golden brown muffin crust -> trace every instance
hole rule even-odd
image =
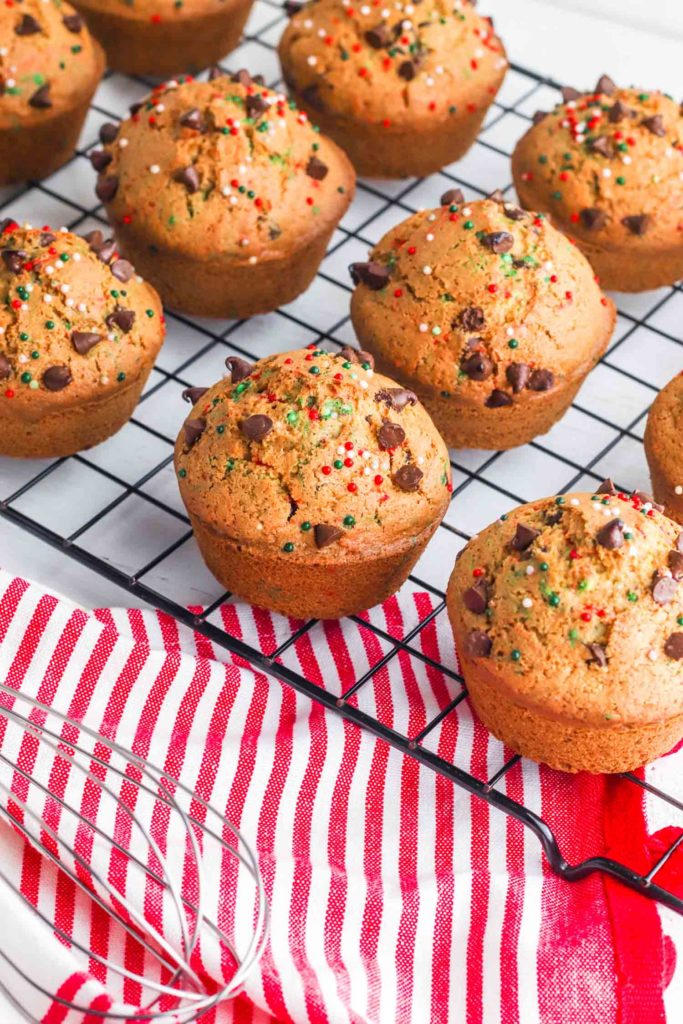
[[[419,212],[389,231],[371,254],[370,263],[351,266],[357,285],[352,301],[352,316],[358,332],[384,362],[400,371],[400,375],[438,394],[480,407],[508,405],[559,386],[566,379],[588,371],[604,350],[615,314],[612,302],[603,296],[584,257],[541,215],[527,213],[508,202],[491,199],[465,203],[459,190],[449,191],[440,209]]]
[[[514,703],[565,721],[602,726],[652,723],[683,714],[683,539],[679,526],[662,514],[645,495],[616,493],[608,481],[598,494],[571,494],[527,504],[504,516],[468,544],[457,562],[448,588],[448,609],[473,664],[484,663],[491,679]]]
[[[494,33],[489,20],[479,15],[468,2],[433,0],[426,6],[388,2],[384,5],[353,5],[347,0],[317,0],[295,13],[281,40],[279,51],[287,82],[296,93],[304,96],[313,108],[319,106],[335,116],[369,122],[387,128],[437,119],[445,120],[463,109],[471,113],[490,104],[508,67],[502,43]],[[381,133],[376,143],[381,147]]]
[[[220,11],[231,6],[230,0],[168,0],[108,0],[77,0],[76,6],[85,12],[93,11],[116,14],[131,20],[139,20],[159,25],[186,20]]]
[[[443,516],[451,492],[448,452],[425,411],[412,395],[373,371],[370,363],[346,352],[335,356],[313,348],[269,357],[251,366],[238,359],[232,363],[232,377],[215,384],[197,399],[177,442],[175,460],[181,493],[188,511],[224,536],[264,554],[282,552],[291,557],[293,564],[370,557],[422,532]]]
[[[334,144],[317,133],[306,117],[282,96],[254,82],[245,71],[234,77],[218,77],[209,82],[179,81],[160,86],[120,128],[114,140],[105,147],[106,158],[112,157],[99,176],[97,191],[115,222],[122,220],[154,247],[201,259],[227,254],[243,265],[286,255],[294,248],[300,248],[339,220],[352,197],[355,177],[347,158]]]
[[[679,521],[683,521],[683,373],[678,373],[658,395],[649,412],[645,437],[645,448],[650,468],[653,487],[657,499],[665,504],[668,514]]]
[[[99,231],[85,239],[64,230],[21,228],[11,220],[0,223],[0,395],[3,401],[12,401],[12,415],[19,413],[27,420],[38,420],[45,412],[108,396],[129,385],[148,369],[162,343],[164,331],[161,305],[155,291],[135,274],[131,265],[117,256],[115,244],[106,242]]]
[[[605,250],[632,246],[636,252],[645,247],[679,245],[683,213],[683,117],[680,105],[662,92],[618,88],[604,75],[594,93],[579,94],[569,89],[566,101],[544,116],[537,115],[537,123],[520,139],[513,156],[513,171],[517,185],[532,196],[536,208],[550,212],[554,220],[576,238]]]
[[[9,6],[0,5],[0,130],[26,123],[31,124],[43,119],[52,111],[77,106],[94,86],[105,68],[101,49],[91,36],[81,16],[69,4],[53,0],[21,0]]]

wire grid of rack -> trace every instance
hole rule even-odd
[[[269,316],[238,322],[199,320],[168,314],[168,338],[132,421],[116,437],[97,448],[63,460],[4,462],[0,470],[0,514],[141,599],[175,616],[216,643],[377,736],[535,831],[553,870],[572,881],[602,871],[683,914],[683,900],[657,883],[657,873],[681,842],[672,845],[646,876],[601,854],[572,866],[565,860],[550,824],[501,790],[501,782],[520,757],[504,757],[492,777],[478,776],[440,756],[427,742],[448,716],[456,714],[468,695],[454,665],[441,665],[420,648],[420,635],[444,610],[444,589],[456,552],[473,534],[504,511],[545,494],[592,487],[608,474],[625,490],[649,487],[642,440],[647,411],[659,388],[683,367],[683,291],[677,286],[641,295],[618,297],[619,322],[607,354],[585,383],[570,411],[551,432],[522,449],[509,452],[451,452],[454,484],[452,506],[406,587],[430,594],[428,609],[397,636],[374,616],[353,619],[357,627],[374,635],[380,655],[359,678],[341,680],[337,689],[305,677],[288,654],[304,634],[315,635],[316,624],[279,620],[274,641],[267,645],[256,633],[240,638],[225,631],[219,609],[229,599],[201,563],[178,495],[171,464],[173,441],[186,412],[179,394],[188,385],[210,384],[222,374],[228,353],[255,359],[279,350],[314,343],[334,350],[354,340],[347,311],[351,288],[347,270],[390,227],[420,207],[438,205],[440,194],[456,183],[471,199],[500,188],[511,196],[509,154],[535,111],[557,102],[557,84],[514,64],[474,146],[462,161],[427,179],[392,182],[360,182],[356,199],[338,229],[313,285],[297,301]],[[110,73],[99,88],[76,154],[67,166],[42,183],[0,192],[1,215],[85,232],[106,222],[93,194],[94,176],[87,159],[102,121],[126,117],[127,106],[146,94],[151,83]],[[446,677],[455,694],[416,735],[409,735],[364,709],[357,697],[365,685],[401,653]],[[286,19],[280,5],[269,0],[257,0],[242,44],[225,65],[264,74],[267,84],[278,87],[281,78],[275,48]],[[683,795],[666,793],[631,773],[627,783],[647,788],[649,796],[683,825]]]

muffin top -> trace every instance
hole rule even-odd
[[[656,448],[657,461],[676,494],[683,496],[683,372],[672,379],[660,392],[650,410],[648,417],[648,434]]]
[[[285,76],[290,87],[311,105],[341,117],[381,124],[385,128],[404,125],[427,118],[446,119],[456,114],[472,113],[491,102],[507,69],[506,53],[489,20],[476,13],[471,3],[458,0],[431,0],[428,7],[399,3],[378,6],[350,4],[350,0],[317,0],[296,10],[278,46]]]
[[[161,305],[155,290],[139,278],[128,261],[118,258],[114,241],[103,239],[100,231],[92,232],[86,240],[65,230],[22,228],[9,219],[0,223],[0,399],[12,399],[12,411],[30,418],[39,416],[42,402],[67,406],[115,392],[148,367],[162,343],[164,330]]]
[[[352,264],[350,271],[357,286],[352,299],[352,316],[359,334],[381,358],[429,391],[476,405],[503,406],[555,387],[566,377],[589,369],[604,349],[615,314],[612,302],[602,295],[586,259],[543,215],[527,213],[497,197],[465,204],[461,193],[456,188],[443,195],[441,209],[418,212],[387,233],[374,250],[369,263]]]
[[[332,142],[323,137],[285,97],[266,88],[242,70],[232,77],[221,76],[205,83],[186,78],[159,86],[118,129],[111,125],[104,150],[92,158],[100,174],[96,191],[114,221],[125,220],[128,232],[140,232],[149,244],[167,251],[179,250],[198,259],[227,254],[244,263],[285,256],[340,218],[353,196],[355,176],[347,157]]]
[[[181,493],[188,511],[229,539],[258,549],[289,554],[293,561],[362,559],[418,536],[443,515],[451,493],[448,453],[430,418],[413,394],[373,371],[371,358],[350,348],[335,356],[312,347],[266,358],[253,365],[232,356],[226,361],[232,375],[209,388],[188,393],[195,404],[177,440],[175,459]]]
[[[190,18],[231,7],[231,0],[169,0],[76,0],[76,6],[86,12],[95,11],[117,15],[128,20],[138,20],[160,25],[170,21],[176,21]]]
[[[82,102],[104,70],[104,59],[99,45],[90,35],[81,16],[70,5],[59,0],[16,0],[11,4],[0,6],[0,128],[10,127],[26,119],[35,119],[54,108],[66,109]]]
[[[537,113],[534,124],[518,143],[512,160],[516,180],[527,182],[536,202],[577,238],[607,248],[631,244],[649,245],[653,239],[674,236],[678,243],[683,212],[683,114],[679,104],[661,92],[617,88],[607,76],[602,76],[594,92],[582,95],[571,89],[562,90],[565,101],[548,114]]]
[[[647,495],[617,493],[609,480],[594,494],[571,494],[529,503],[504,516],[468,544],[457,561],[449,586],[448,601],[451,615],[461,622],[464,653],[493,676],[515,701],[563,718],[601,725],[656,721],[683,712],[683,537],[680,527],[665,516]]]

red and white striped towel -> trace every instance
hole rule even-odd
[[[537,839],[519,824],[426,769],[159,613],[105,609],[88,615],[23,580],[0,574],[0,676],[9,686],[39,698],[155,761],[224,812],[256,848],[271,909],[271,937],[265,954],[240,997],[208,1015],[206,1021],[263,1024],[270,1021],[321,1024],[658,1024],[666,1019],[665,1001],[682,1003],[664,992],[675,969],[675,944],[667,933],[681,933],[681,921],[600,874],[570,885],[548,872]],[[634,784],[615,778],[565,776],[523,761],[507,773],[500,787],[549,819],[570,862],[608,850],[639,869],[653,862],[671,836]],[[387,723],[414,734],[456,694],[452,680],[403,651],[363,686],[357,701]],[[337,690],[377,661],[383,652],[377,635],[352,622],[319,624],[287,654],[312,679]],[[74,917],[83,932],[103,943],[103,924],[22,840],[4,827],[0,831],[2,867],[42,909]],[[428,739],[434,750],[480,776],[493,774],[507,753],[474,718],[466,701]],[[112,980],[49,936],[50,984],[72,993],[92,991],[93,1009],[110,1006]],[[222,611],[225,625],[233,634],[276,646],[282,621],[246,606],[229,604]],[[372,613],[391,635],[400,637],[431,609],[431,596],[407,591]],[[442,613],[418,634],[423,653],[454,666],[451,632]],[[651,780],[680,793],[683,750],[649,768]],[[683,892],[682,851],[668,863],[661,882]],[[31,922],[22,919],[16,930],[18,947],[32,942]],[[55,1003],[43,1019],[49,1024],[73,1020]],[[2,1024],[14,1020],[10,1007],[0,1006]]]

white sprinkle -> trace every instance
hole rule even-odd
[[[72,260],[75,262],[79,262],[81,259],[81,254],[77,252],[74,252],[72,256]]]
[[[425,78],[425,84],[430,87],[434,86],[435,84],[435,79],[430,76],[429,76]]]
[[[229,196],[231,194],[231,190],[229,186],[224,186],[221,190],[221,194],[225,197]]]
[[[530,597],[526,597],[522,600],[522,604],[524,608],[531,608],[533,605],[533,601]]]
[[[610,168],[604,168],[602,172],[603,177],[608,178],[612,177],[612,172]]]
[[[365,5],[360,8],[360,13],[364,15],[368,15],[369,14],[371,10],[369,6]]]
[[[108,384],[109,382],[109,377],[103,374],[100,378],[100,383],[104,385]]]
[[[609,506],[603,506],[602,509],[602,514],[608,517],[612,515],[615,510]]]
[[[432,273],[432,267],[426,264],[423,268],[423,274],[430,276]]]
[[[77,307],[78,311],[83,313],[87,312],[87,307],[85,303],[81,302],[82,303],[79,303]]]
[[[122,148],[126,148],[128,145],[128,140],[125,138],[121,138],[119,141],[119,146]]]
[[[53,300],[53,297],[49,294],[44,294],[43,297],[43,301],[47,304],[51,304]]]
[[[18,361],[23,364],[28,362],[29,361],[29,357],[23,354],[22,354],[18,356]]]
[[[158,113],[162,113],[165,109],[165,107],[163,103],[158,103],[154,110]]]
[[[258,522],[256,526],[257,530],[262,531],[264,528],[264,526],[262,522]]]
[[[428,216],[428,221],[432,222],[436,220],[436,214],[433,213]]]
[[[426,333],[428,330],[428,324],[424,323],[420,323],[419,327],[419,331],[422,333]]]
[[[238,201],[237,197],[233,196],[231,196],[228,202],[232,205],[237,205]]]
[[[249,239],[247,238],[242,238],[240,241],[240,245],[244,247],[248,246],[249,244]]]
[[[419,465],[423,465],[425,461],[424,456],[419,456],[417,460],[417,461]]]
[[[515,333],[515,329],[511,327],[507,327],[506,329],[506,333],[509,337],[513,337]]]
[[[60,291],[64,294],[67,294],[70,290],[70,285],[66,284],[62,284],[60,287]]]
[[[527,575],[533,575],[535,572],[535,567],[528,565],[525,570]]]
[[[630,165],[632,162],[632,157],[628,155],[624,155],[622,158],[622,163],[626,165]]]
[[[307,58],[307,64],[310,66],[316,66],[318,61],[317,62],[317,57],[314,55],[309,55]]]
[[[651,649],[648,653],[648,658],[652,661],[656,661],[658,658],[658,651],[654,649]]]
[[[433,233],[428,233],[426,236],[426,240],[429,242],[433,241],[434,240],[434,236]]]
[[[149,169],[151,173],[155,175],[159,173],[160,171],[160,166],[157,164],[152,164]]]
[[[367,381],[363,380],[359,383],[360,388],[364,390],[368,388],[369,386]]]
[[[249,257],[248,263],[251,265],[255,265],[257,262],[257,256],[253,255]]]
[[[340,454],[344,454],[345,450],[343,445],[339,445],[336,450],[336,453],[342,455]]]
[[[364,467],[363,471],[363,475],[368,476],[370,475],[371,471],[370,467]]]
[[[306,19],[303,23],[304,28],[309,29],[313,28],[313,21],[310,19]]]
[[[376,458],[374,458],[371,464],[371,468],[375,470],[379,468],[379,460]]]
[[[676,495],[680,495],[683,494],[683,486],[679,485],[677,485],[674,490]]]
[[[54,269],[56,269],[51,265],[46,265],[44,269],[45,269],[45,271],[48,275],[52,275],[54,273]]]
[[[579,499],[575,498],[570,499],[570,504],[575,507],[579,505],[580,503]]]
[[[66,306],[70,308],[74,306],[74,301],[72,298],[68,298],[65,303]]]

